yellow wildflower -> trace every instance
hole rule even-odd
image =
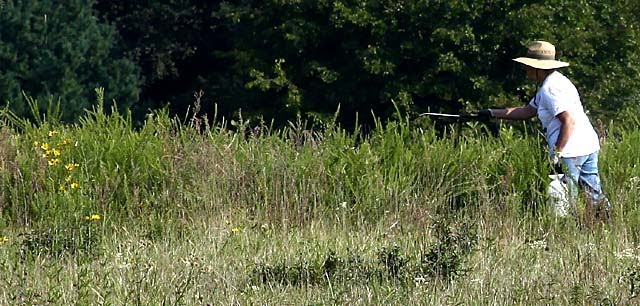
[[[49,160],[48,163],[49,166],[52,166],[60,163],[60,160],[56,158]]]
[[[50,131],[48,133],[49,138],[50,137],[52,137],[58,134],[58,131],[54,130]]]
[[[66,189],[65,185],[60,185],[58,189],[60,191],[64,191]]]
[[[80,187],[81,186],[77,183],[73,183],[69,186],[73,189],[79,189]]]
[[[43,153],[41,156],[42,158],[47,159],[49,157],[47,153]]]
[[[67,171],[71,171],[76,168],[79,167],[79,164],[75,163],[68,163],[70,164],[65,165],[65,167]]]
[[[56,149],[53,149],[52,151],[54,156],[60,156],[61,154],[60,150]]]
[[[237,233],[241,230],[237,227],[235,227],[232,229],[232,233],[236,234]]]
[[[42,149],[46,151],[50,149],[50,147],[48,143],[42,143],[40,147]]]
[[[40,144],[38,141],[34,141],[33,144],[33,146],[37,148],[38,146],[39,148]]]
[[[8,242],[9,240],[9,238],[5,236],[1,236],[0,239],[0,245],[2,245]]]
[[[93,214],[89,216],[87,216],[86,215],[85,220],[90,221],[97,221],[101,220],[101,216],[98,214]]]
[[[66,182],[71,182],[72,181],[72,177],[71,176],[67,176],[65,179]]]
[[[65,145],[71,144],[72,140],[68,138],[66,138],[59,144],[64,146]]]

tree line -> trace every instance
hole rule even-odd
[[[599,118],[611,119],[621,110],[637,111],[640,86],[639,2],[630,0],[416,0],[262,0],[209,1],[179,0],[152,1],[54,0],[30,1],[0,0],[0,104],[21,116],[29,116],[31,111],[23,95],[35,97],[43,110],[52,102],[60,104],[65,121],[73,122],[95,103],[95,87],[105,87],[105,101],[132,111],[135,120],[142,120],[150,110],[165,108],[178,115],[183,115],[199,100],[202,114],[275,122],[276,126],[298,118],[321,125],[331,121],[337,111],[339,121],[346,126],[368,121],[372,113],[383,118],[426,111],[467,112],[481,108],[519,105],[527,102],[537,85],[526,82],[522,68],[510,60],[523,54],[532,40],[548,40],[556,45],[558,58],[572,65],[563,71],[575,82],[588,109]]]

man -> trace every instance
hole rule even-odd
[[[599,139],[584,110],[577,90],[571,81],[556,70],[570,65],[568,63],[555,60],[555,48],[551,43],[543,41],[535,41],[529,47],[525,57],[520,57],[513,60],[524,66],[528,79],[535,81],[541,85],[533,99],[525,106],[501,109],[486,109],[478,112],[479,116],[494,118],[518,120],[523,120],[531,118],[537,115],[544,129],[550,155],[554,165],[562,163],[569,177],[568,183],[573,199],[577,199],[577,191],[576,184],[588,194],[588,201],[594,210],[596,216],[608,217],[611,207],[602,190],[598,168]]]

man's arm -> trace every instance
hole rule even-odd
[[[555,116],[561,121],[560,133],[556,142],[555,147],[555,152],[562,152],[568,141],[574,129],[575,121],[572,116],[568,111],[564,111]]]
[[[491,114],[496,118],[514,120],[522,120],[529,119],[535,116],[537,112],[536,108],[528,104],[529,105],[518,107],[509,108],[501,109],[491,109]]]

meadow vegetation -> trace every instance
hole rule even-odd
[[[334,124],[315,131],[300,121],[278,131],[266,125],[201,116],[196,112],[185,119],[175,118],[162,111],[151,113],[141,127],[134,127],[130,115],[97,107],[75,124],[62,124],[54,110],[32,123],[3,112],[0,135],[0,305],[378,305],[509,304],[530,305],[591,304],[620,305],[640,302],[640,215],[637,190],[640,186],[640,131],[631,128],[639,119],[603,125],[601,165],[604,186],[615,209],[609,222],[592,224],[572,218],[556,218],[544,202],[549,167],[540,137],[528,126],[503,125],[500,138],[488,136],[481,126],[469,126],[441,135],[427,123],[407,120],[377,123],[371,133],[349,132]]]

